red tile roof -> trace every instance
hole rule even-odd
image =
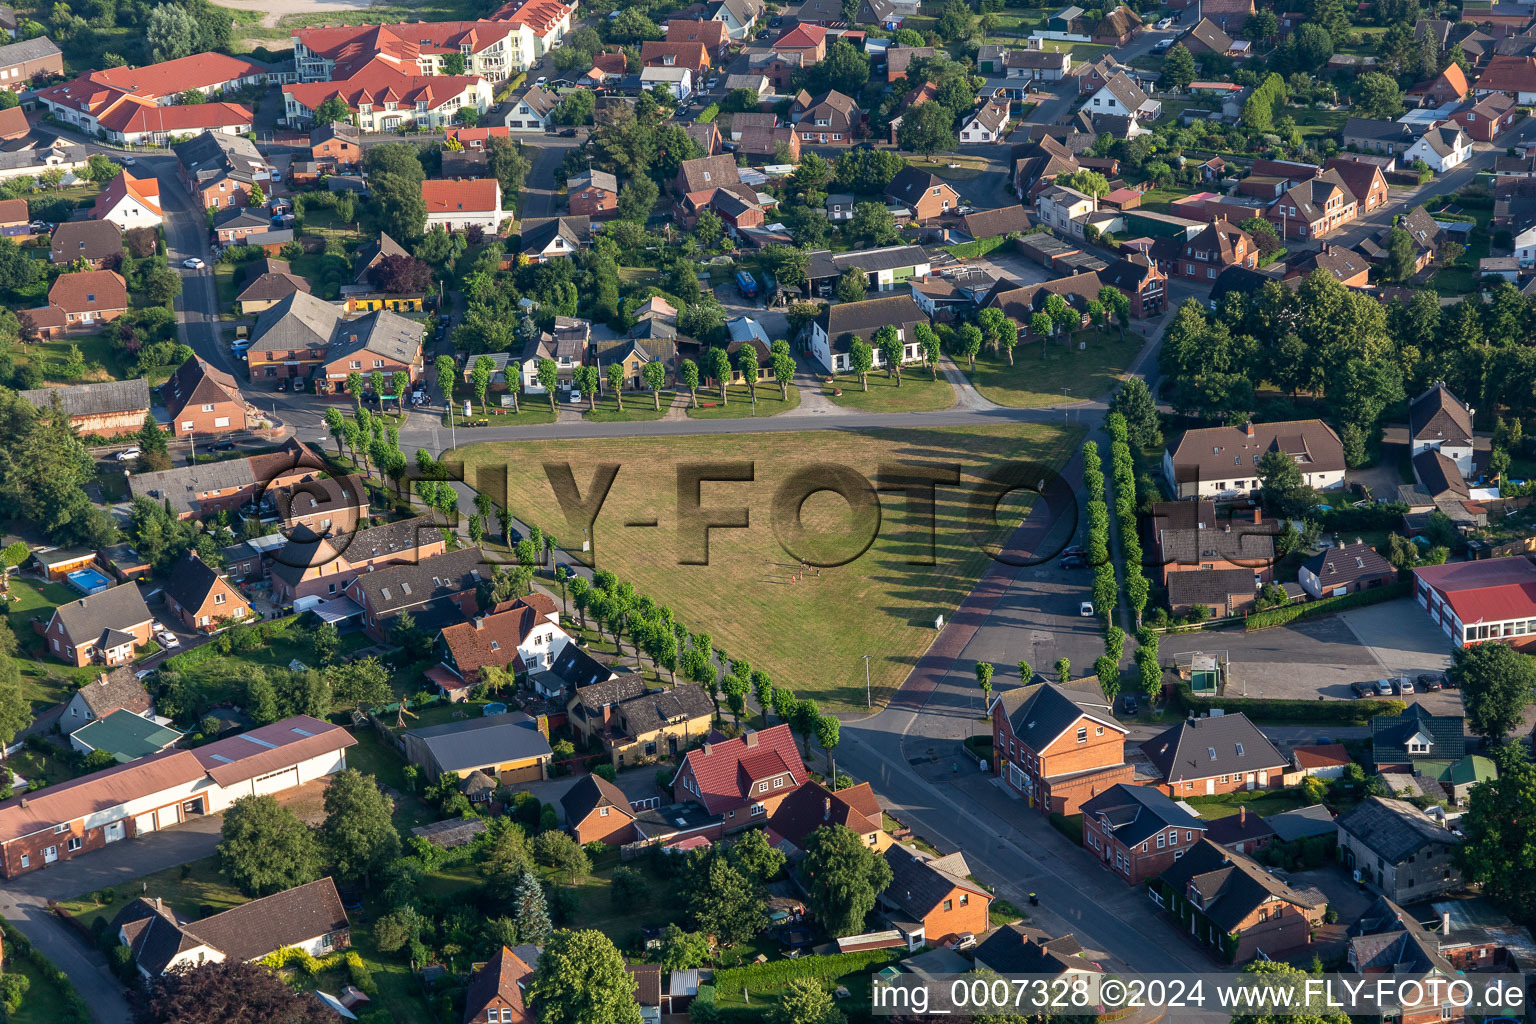
[[[5,225],[26,224],[30,222],[29,208],[26,199],[0,200],[0,223]]]
[[[489,139],[495,137],[510,138],[510,129],[504,126],[485,126],[476,128],[450,127],[445,129],[445,139],[455,139],[467,149],[476,149],[485,147],[488,143]]]
[[[572,8],[556,0],[510,0],[492,15],[493,20],[505,20],[527,25],[536,35],[545,36],[564,18],[572,12]]]
[[[460,211],[473,212],[500,211],[499,183],[495,178],[484,179],[464,180],[430,179],[422,181],[421,192],[427,207],[428,214]]]
[[[62,274],[49,290],[49,304],[71,314],[92,311],[127,310],[128,296],[124,278],[114,271],[97,270]]]
[[[787,32],[771,45],[770,49],[789,48],[813,48],[824,43],[827,33],[827,29],[821,25],[801,24]]]
[[[106,129],[130,134],[161,131],[172,133],[194,133],[198,130],[250,126],[255,116],[251,109],[241,104],[218,102],[188,105],[163,106],[151,103],[125,102],[99,117],[100,124]]]
[[[666,37],[669,42],[688,41],[699,41],[713,50],[717,50],[728,45],[729,39],[727,26],[722,21],[706,20],[672,19],[665,24]]]
[[[1299,746],[1292,749],[1295,763],[1299,769],[1323,768],[1348,765],[1351,760],[1347,750],[1342,744],[1325,744],[1327,745]]]
[[[498,997],[514,1010],[514,1024],[533,1024],[535,1016],[525,1001],[521,985],[531,980],[533,970],[507,947],[502,946],[490,960],[473,975],[466,996],[465,1021],[486,1021],[486,1010]]]
[[[527,670],[517,650],[539,626],[553,626],[539,610],[518,601],[505,610],[477,618],[473,621],[456,623],[442,629],[441,637],[451,654],[461,677],[468,679],[470,675],[489,665],[501,667],[511,665],[517,673]]]
[[[752,783],[787,771],[792,776],[791,787],[797,787],[805,782],[807,773],[788,723],[782,724],[746,736],[710,744],[689,752],[676,777],[690,772],[697,786],[699,800],[711,814],[744,806],[750,802]]]
[[[189,89],[210,90],[241,78],[266,74],[265,68],[252,62],[217,53],[207,52],[139,68],[125,67],[87,73],[71,81],[37,91],[39,98],[73,109],[86,112],[114,130],[124,130],[118,125],[129,123],[139,107]],[[160,108],[168,111],[178,111],[172,117],[195,118],[201,106]],[[208,127],[204,124],[184,124],[181,128]],[[219,107],[236,107],[229,103]]]
[[[1531,92],[1536,90],[1536,58],[1500,55],[1491,58],[1487,67],[1477,80],[1476,89],[1480,91]]]
[[[1522,556],[1414,568],[1413,572],[1421,581],[1442,593],[1463,625],[1536,616],[1536,566]]]
[[[25,136],[30,130],[30,125],[22,108],[18,106],[0,111],[0,140],[8,140]]]
[[[152,177],[140,179],[134,177],[125,170],[112,180],[97,198],[91,213],[92,218],[99,219],[126,196],[133,199],[157,215],[161,214],[159,179]]]
[[[423,100],[429,109],[435,109],[485,81],[477,76],[430,76],[403,72],[381,60],[373,60],[353,75],[342,80],[292,84],[283,86],[284,94],[292,96],[296,102],[312,112],[334,95],[355,111],[364,103],[380,107],[392,101],[407,111]]]

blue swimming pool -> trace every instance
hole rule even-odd
[[[81,569],[67,574],[66,579],[70,586],[85,595],[95,594],[110,588],[111,582],[104,574],[92,569]]]
[[[504,714],[508,711],[506,704],[501,702],[489,702],[483,706],[482,713],[483,716],[490,716]]]

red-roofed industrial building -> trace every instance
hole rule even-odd
[[[732,831],[765,822],[784,799],[806,782],[808,775],[788,723],[751,733],[739,738],[707,743],[688,753],[671,784],[675,801],[699,803],[710,813],[725,815],[724,830]]]
[[[1508,641],[1517,647],[1536,642],[1536,566],[1527,558],[1518,556],[1422,567],[1413,570],[1415,598],[1457,647],[1493,640]]]

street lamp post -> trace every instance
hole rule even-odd
[[[867,710],[872,710],[872,705],[870,681],[870,669],[869,664],[871,655],[866,654],[862,656],[865,664],[866,672],[866,704]]]

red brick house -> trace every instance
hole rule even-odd
[[[503,945],[488,962],[478,966],[470,982],[466,996],[464,1024],[482,1024],[493,1020],[503,1024],[537,1024],[537,1019],[525,990],[532,977],[533,969],[508,948]]]
[[[1282,955],[1308,946],[1313,927],[1321,922],[1326,909],[1326,899],[1314,890],[1302,892],[1287,886],[1252,859],[1204,839],[1151,883],[1150,896],[1174,917],[1178,925],[1220,962],[1243,963],[1259,955],[1283,960]]]
[[[789,725],[782,723],[765,730],[749,732],[742,737],[716,742],[708,742],[689,752],[673,777],[670,788],[675,801],[700,803],[711,814],[725,814],[724,830],[734,831],[767,821],[785,797],[804,784],[808,776]]]
[[[89,328],[108,323],[125,314],[128,308],[128,296],[125,279],[114,270],[92,270],[61,274],[49,290],[47,307],[25,311],[44,337],[52,337],[76,329]]]
[[[217,571],[203,563],[195,552],[189,551],[174,568],[164,592],[169,611],[189,628],[210,632],[218,629],[228,620],[243,620],[250,615],[250,605],[241,593]]]
[[[1184,810],[1160,790],[1150,787],[1119,784],[1082,804],[1083,844],[1102,864],[1128,884],[1137,885],[1165,870],[1195,846],[1204,836],[1207,823]]]
[[[160,400],[169,415],[173,436],[204,435],[233,431],[242,431],[247,428],[246,405],[234,377],[215,368],[194,354],[178,368],[160,389]]]
[[[1359,216],[1369,213],[1387,201],[1388,187],[1380,166],[1346,154],[1326,160],[1326,170],[1337,172],[1349,190],[1359,202]]]
[[[880,895],[880,903],[890,924],[901,932],[910,949],[948,944],[962,934],[983,935],[989,926],[988,913],[992,895],[977,883],[969,880],[972,873],[961,852],[934,858],[921,851],[897,844],[888,848],[883,855],[892,872],[892,881]]]
[[[1149,553],[1160,572],[1159,582],[1168,587],[1171,575],[1182,573],[1246,569],[1249,575],[1248,589],[1254,589],[1254,581],[1269,582],[1273,579],[1274,539],[1280,528],[1274,520],[1264,521],[1260,510],[1255,510],[1249,522],[1242,522],[1235,517],[1218,522],[1215,503],[1206,499],[1156,503],[1151,506],[1149,522]]]
[[[1134,253],[1123,257],[1098,272],[1100,281],[1117,289],[1128,298],[1130,316],[1137,319],[1159,315],[1167,306],[1167,276],[1152,259],[1142,253]]]
[[[357,575],[345,588],[345,595],[364,609],[361,618],[365,633],[377,640],[385,641],[396,618],[409,611],[419,628],[435,629],[475,614],[479,610],[476,589],[486,569],[483,553],[474,548],[465,548],[414,562],[404,562]]]
[[[1493,142],[1505,131],[1512,126],[1518,115],[1515,101],[1503,93],[1494,93],[1485,97],[1476,104],[1453,115],[1453,118],[1473,141]]]
[[[360,574],[373,572],[392,565],[421,563],[446,551],[438,521],[428,515],[390,522],[353,532],[357,517],[367,513],[366,489],[357,477],[322,481],[338,487],[356,502],[336,515],[329,526],[307,515],[303,531],[292,525],[289,542],[274,555],[270,569],[273,602],[286,605],[306,596],[333,597],[341,593]],[[335,531],[334,539],[322,538],[321,533]],[[345,498],[328,504],[335,506],[345,503]]]
[[[729,50],[730,40],[727,26],[722,21],[679,19],[674,18],[665,23],[666,41],[670,43],[689,42],[697,42],[703,44],[710,55],[717,59],[726,55]]]
[[[55,607],[52,618],[41,629],[47,651],[56,658],[79,667],[98,661],[110,666],[132,662],[135,647],[147,644],[151,637],[152,617],[137,586],[131,582]]]
[[[1283,241],[1316,239],[1354,220],[1359,216],[1360,204],[1337,170],[1327,170],[1318,176],[1294,186],[1280,195],[1265,213],[1265,217],[1275,226]]]
[[[802,23],[787,31],[769,47],[775,55],[782,56],[793,54],[798,55],[801,67],[810,67],[825,58],[827,30],[824,26]]]
[[[331,171],[354,167],[361,163],[362,156],[361,133],[357,127],[344,122],[332,122],[312,128],[309,138],[312,160]]]
[[[570,212],[573,216],[587,216],[595,220],[616,216],[619,187],[615,176],[608,172],[589,169],[569,178],[566,182]]]
[[[1217,220],[1210,223],[1193,237],[1185,241],[1174,261],[1175,275],[1187,278],[1214,281],[1225,268],[1238,265],[1252,270],[1257,264],[1257,247],[1248,233],[1227,220]]]
[[[885,189],[885,198],[906,207],[914,223],[925,224],[955,212],[961,204],[961,199],[957,191],[949,184],[930,172],[909,166],[898,172]]]
[[[1018,687],[995,695],[991,707],[997,776],[1043,813],[1077,814],[1083,802],[1120,783],[1132,783],[1134,771],[1124,758],[1125,731],[1110,714],[1108,707],[1087,693],[1070,692],[1048,683]]]
[[[869,783],[833,791],[813,780],[784,799],[767,822],[769,844],[792,853],[805,850],[809,836],[818,828],[829,825],[840,825],[851,830],[870,848],[882,852],[891,844],[891,836],[884,830],[882,809]]]
[[[643,65],[649,67],[676,67],[690,69],[696,82],[708,73],[712,62],[706,46],[700,42],[677,42],[665,41],[642,41],[640,58]]]
[[[792,101],[791,119],[804,142],[819,145],[852,145],[856,135],[862,135],[865,115],[852,98],[833,90],[813,99],[803,92]]]
[[[587,774],[561,796],[561,805],[564,811],[566,828],[580,843],[600,842],[616,846],[632,842],[636,837],[634,818],[628,798],[615,784],[599,776]]]
[[[1176,799],[1193,795],[1210,795],[1281,786],[1288,761],[1243,713],[1231,713],[1226,715],[1186,719],[1141,745],[1142,752],[1161,777],[1158,787]]]

